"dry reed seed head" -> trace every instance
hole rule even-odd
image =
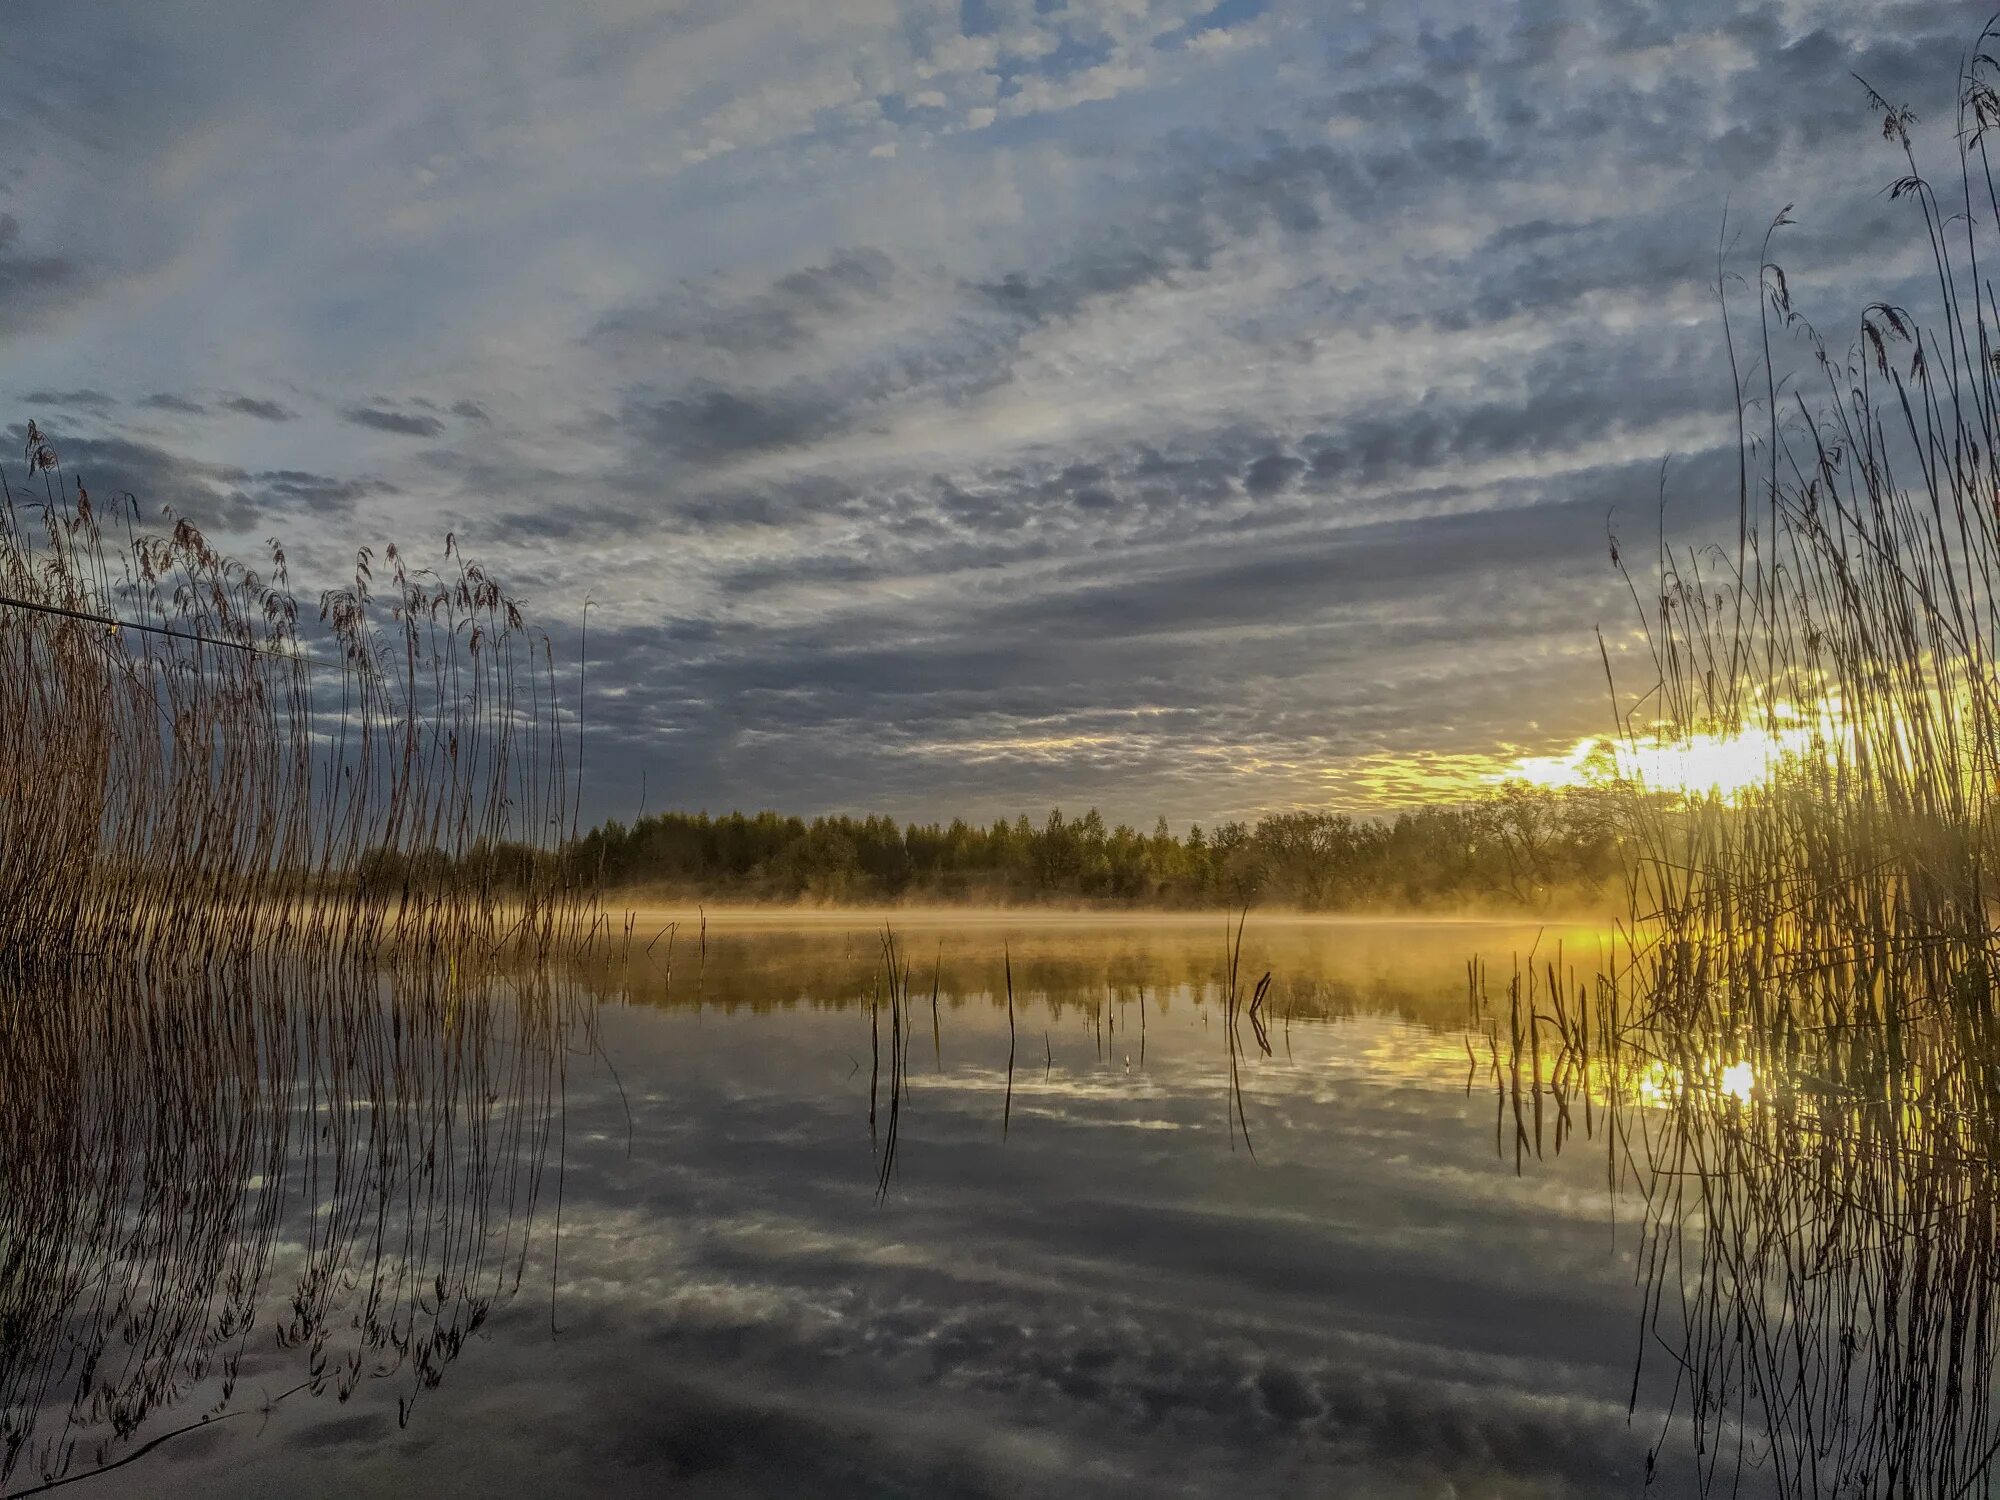
[[[374,645],[365,599],[322,597],[329,628],[349,649],[344,679],[311,692],[290,628],[297,605],[169,516],[169,538],[130,538],[122,562],[99,541],[59,530],[39,556],[16,531],[0,537],[0,574],[36,573],[50,597],[88,617],[65,626],[0,611],[0,645],[27,640],[28,683],[41,683],[43,707],[68,702],[84,708],[29,723],[0,703],[0,758],[19,759],[8,747],[74,745],[73,765],[99,767],[90,796],[54,799],[50,815],[0,828],[0,952],[62,951],[86,932],[148,946],[158,933],[210,933],[224,948],[258,940],[259,922],[241,919],[268,887],[316,890],[304,933],[343,945],[492,943],[477,933],[501,905],[528,912],[519,927],[540,944],[577,930],[592,899],[583,883],[537,873],[553,805],[568,801],[537,780],[563,760],[554,700],[520,711],[449,692],[451,640],[435,642],[436,675],[399,682]],[[350,884],[356,861],[384,841],[445,865],[466,859],[467,840],[505,837],[519,815],[526,859],[502,865],[483,855],[474,901],[463,907],[400,905],[392,912]],[[431,735],[470,729],[497,753],[433,786],[441,758],[387,759],[389,736]],[[156,621],[111,654],[77,655],[113,617],[97,582],[117,572],[140,594],[125,601]],[[251,620],[261,612],[284,665],[268,658]],[[202,649],[210,640],[253,648],[244,657]],[[67,885],[44,878],[50,862],[76,874]],[[160,595],[153,575],[163,561],[173,586]],[[496,687],[515,669],[504,656],[495,663]],[[161,697],[153,698],[139,675],[155,673]],[[18,883],[35,901],[8,897]]]

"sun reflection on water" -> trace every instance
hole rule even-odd
[[[1754,1066],[1749,1060],[1739,1060],[1704,1068],[1698,1071],[1691,1084],[1687,1070],[1662,1060],[1654,1060],[1639,1072],[1633,1082],[1634,1091],[1644,1103],[1663,1104],[1681,1097],[1692,1089],[1745,1104],[1752,1102],[1758,1091],[1758,1077]]]

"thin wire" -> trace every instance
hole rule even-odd
[[[48,615],[104,625],[113,630],[133,630],[258,654],[278,657],[311,665],[331,668],[333,664],[302,654],[276,650],[251,643],[225,640],[195,633],[178,631],[168,627],[124,620],[114,617],[0,595],[0,605]]]

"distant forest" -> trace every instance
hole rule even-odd
[[[599,826],[570,847],[578,872],[614,888],[647,888],[664,896],[828,904],[890,902],[1046,903],[1180,907],[1260,903],[1312,910],[1497,904],[1543,905],[1599,893],[1620,871],[1611,796],[1598,788],[1543,789],[1512,782],[1469,804],[1421,808],[1380,819],[1300,810],[1173,835],[1163,817],[1151,833],[1107,824],[1095,809],[1074,818],[1054,809],[1039,824],[1025,816],[984,826],[964,821],[901,825],[886,816],[804,818],[771,812],[724,814],[667,812]]]

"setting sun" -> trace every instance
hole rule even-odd
[[[1767,783],[1780,768],[1826,752],[1841,734],[1838,706],[1827,702],[1809,714],[1782,704],[1776,713],[1777,727],[1749,728],[1734,732],[1670,736],[1657,733],[1621,742],[1606,736],[1584,737],[1568,753],[1518,758],[1494,780],[1518,780],[1551,789],[1618,782],[1634,783],[1651,790],[1730,799],[1750,788]]]

